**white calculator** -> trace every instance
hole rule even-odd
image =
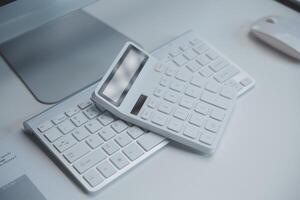
[[[163,64],[135,44],[127,42],[113,63],[99,83],[91,98],[98,106],[106,109],[122,119],[175,141],[193,148],[205,153],[213,153],[218,145],[220,141],[227,123],[228,123],[236,101],[236,91],[231,87],[222,85],[212,77],[206,77],[197,72],[184,67]],[[218,55],[213,53],[207,58],[213,60],[217,59]]]

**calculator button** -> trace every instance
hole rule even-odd
[[[236,67],[229,65],[231,66],[228,66],[224,69],[218,72],[214,77],[218,82],[222,83],[227,80],[234,76],[235,75],[239,73],[239,71]]]
[[[197,38],[193,38],[195,39],[190,40],[190,44],[192,45],[196,45],[202,42]]]
[[[78,113],[71,117],[71,121],[78,127],[87,122],[88,120],[86,116],[82,113]]]
[[[219,121],[222,121],[225,117],[225,112],[224,112],[219,109],[214,109],[211,114],[210,117]]]
[[[113,155],[110,159],[113,164],[119,169],[121,169],[128,165],[129,163],[129,162],[124,155],[120,152],[118,154],[117,152],[114,156]]]
[[[145,120],[148,120],[150,118],[152,111],[149,109],[144,109],[141,115],[141,118]]]
[[[201,55],[196,59],[199,64],[203,66],[204,66],[210,63],[212,61],[205,55]]]
[[[101,129],[103,127],[100,122],[95,119],[90,121],[84,126],[90,131],[90,133],[94,134],[92,133],[94,133]]]
[[[164,89],[161,87],[159,87],[154,90],[154,95],[158,97],[162,96],[164,92]]]
[[[166,75],[169,76],[174,76],[177,72],[177,70],[173,67],[168,67],[166,71],[165,72]]]
[[[182,130],[182,126],[183,126],[181,121],[177,119],[171,119],[167,127],[169,129],[178,133],[179,132]]]
[[[209,92],[204,92],[201,98],[201,100],[208,103],[226,110],[227,109],[230,107],[230,102],[229,100],[224,98],[224,97],[214,94],[213,94]]]
[[[58,139],[58,138],[62,136],[61,132],[55,127],[52,128],[46,131],[44,135],[48,140],[49,142],[53,142]]]
[[[109,178],[110,177],[117,172],[115,168],[111,165],[113,164],[109,164],[111,163],[109,162],[105,160],[106,161],[101,162],[101,163],[98,167],[97,165],[97,169],[105,178]]]
[[[75,127],[73,123],[69,120],[65,120],[65,121],[61,123],[58,125],[58,129],[64,134],[66,134],[74,129],[75,129]]]
[[[215,72],[217,72],[222,69],[226,66],[228,65],[228,61],[227,63],[224,59],[220,58],[222,59],[219,59],[210,64],[209,67]]]
[[[185,94],[189,96],[194,98],[198,98],[200,96],[200,92],[199,88],[196,87],[191,85],[187,87],[185,91]]]
[[[190,97],[185,96],[183,97],[182,98],[179,104],[179,105],[188,109],[192,108],[194,104],[194,100]]]
[[[205,103],[203,103],[199,102],[195,108],[195,111],[201,114],[206,115],[209,113],[209,109]]]
[[[192,77],[192,73],[186,68],[182,68],[182,69],[178,71],[176,75],[176,79],[186,82],[190,81],[191,77]]]
[[[215,135],[211,133],[207,132],[204,131],[200,136],[200,137],[199,141],[208,145],[212,145],[215,139]]]
[[[163,126],[165,125],[168,118],[168,115],[162,113],[156,112],[153,116],[151,121],[155,124],[160,125],[158,126]]]
[[[158,108],[158,112],[159,111],[166,114],[170,114],[172,110],[172,104],[164,102],[163,104],[162,102]]]
[[[220,95],[222,95],[222,96],[227,98],[230,99],[234,98],[235,94],[235,90],[234,92],[233,88],[229,87],[224,87],[221,92]]]
[[[206,129],[214,133],[218,132],[218,131],[220,127],[220,123],[215,120],[209,119],[208,119],[206,123],[205,128]]]
[[[198,127],[191,125],[187,125],[185,129],[184,130],[183,135],[187,136],[188,137],[193,139],[197,138],[199,133],[198,132]]]
[[[145,134],[139,138],[137,142],[145,151],[149,151],[150,150],[159,144],[164,140],[164,138],[158,135],[151,132],[150,132],[146,134]]]
[[[163,86],[168,86],[170,84],[171,80],[169,77],[163,76],[160,81],[160,85]]]
[[[195,74],[190,82],[191,84],[196,86],[199,87],[204,87],[205,83],[206,85],[207,79],[197,74],[196,76]]]
[[[89,131],[83,126],[73,131],[72,134],[78,141],[81,141],[90,135]]]
[[[218,84],[214,82],[210,82],[206,85],[205,89],[213,93],[217,93],[221,90],[221,86]]]
[[[217,53],[213,50],[210,50],[206,52],[206,56],[212,60],[214,60],[219,57]]]
[[[164,99],[172,103],[176,103],[178,101],[179,97],[178,93],[171,91],[167,91],[164,97]]]
[[[135,143],[133,143],[131,144],[123,150],[123,153],[132,161],[136,160],[138,158],[144,154],[144,151]]]
[[[189,47],[188,43],[184,43],[180,45],[179,48],[183,51],[187,50],[190,46]]]
[[[213,74],[215,73],[209,68],[211,67],[207,66],[205,67],[200,69],[199,73],[203,76],[205,77],[209,77]]]
[[[53,119],[52,118],[52,122],[57,125],[58,124],[62,122],[67,119],[67,116],[63,113],[58,115]]]
[[[194,48],[198,54],[203,54],[205,52],[209,49],[207,45],[203,44],[202,44],[198,45],[198,46]]]
[[[96,170],[93,169],[89,171],[83,176],[86,181],[90,184],[90,186],[94,187],[98,185],[102,182],[103,182],[103,178],[100,175]]]
[[[190,123],[194,125],[199,127],[202,126],[204,119],[203,115],[201,115],[194,113],[196,114],[193,114],[189,121]]]
[[[173,61],[179,66],[182,66],[183,65],[188,61],[187,58],[186,58],[181,54],[179,55],[174,58],[173,57]]]
[[[144,132],[144,131],[139,128],[135,126],[131,127],[127,130],[127,132],[133,139],[135,139],[141,136]]]
[[[191,60],[197,56],[197,55],[194,50],[190,49],[189,49],[185,51],[184,52],[184,56],[189,60]]]
[[[176,80],[172,82],[170,87],[171,89],[176,91],[181,92],[185,89],[185,84],[179,81]]]
[[[188,117],[189,111],[189,110],[182,108],[177,108],[173,115],[175,117],[179,119],[184,121]]]
[[[156,108],[158,105],[159,104],[159,100],[155,98],[150,98],[150,101],[149,99],[147,106],[148,104],[148,107],[152,108]]]
[[[201,67],[199,63],[194,60],[190,62],[185,66],[192,72],[195,72],[199,70]]]

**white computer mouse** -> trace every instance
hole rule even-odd
[[[300,60],[300,18],[296,19],[292,18],[288,18],[277,16],[267,16],[257,21],[252,25],[251,30],[252,33],[261,40],[280,51],[290,56]]]

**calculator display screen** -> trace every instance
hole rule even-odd
[[[102,86],[99,91],[99,95],[100,95],[115,105],[119,106],[129,90],[139,73],[142,69],[146,62],[148,58],[148,56],[135,47],[130,45],[126,50]]]

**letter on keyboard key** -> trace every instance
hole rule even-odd
[[[162,142],[165,138],[162,137],[158,135],[151,132],[150,132],[146,134],[145,134],[139,138],[137,142],[138,142],[138,143],[145,151],[149,151],[150,150]]]
[[[74,168],[81,174],[89,169],[106,158],[106,156],[102,150],[100,149],[98,149],[89,154],[85,157],[82,158],[74,164]]]
[[[113,164],[119,169],[121,169],[128,165],[129,163],[129,162],[124,155],[120,152],[116,153],[114,156],[113,155],[110,159]]]
[[[226,110],[227,109],[230,107],[230,102],[229,100],[222,97],[218,95],[207,92],[204,92],[201,98],[201,100],[208,103],[221,108]]]
[[[218,82],[222,83],[227,80],[234,76],[235,75],[239,73],[239,71],[236,67],[232,66],[227,66],[226,68],[221,71],[218,72],[214,77]]]
[[[90,184],[90,186],[94,187],[98,185],[102,182],[103,182],[103,178],[100,175],[96,170],[93,169],[89,171],[83,176],[86,181]]]
[[[131,144],[123,150],[123,153],[132,161],[136,160],[138,158],[144,154],[143,150],[135,143],[133,143]]]
[[[74,129],[75,129],[75,127],[73,123],[69,120],[65,120],[65,121],[61,123],[58,125],[58,129],[64,134],[66,134]]]
[[[132,127],[130,127],[127,131],[130,136],[134,139],[138,138],[140,136],[145,132],[139,128],[135,126]]]
[[[97,168],[98,172],[99,170],[100,172],[105,178],[109,178],[111,176],[116,173],[116,170],[109,162],[105,160],[106,161],[101,162],[99,166]]]
[[[65,136],[64,136],[55,141],[54,144],[55,148],[61,153],[68,149],[74,145],[76,144],[76,142],[75,138],[71,135],[70,134]]]
[[[71,148],[64,153],[64,157],[66,158],[69,163],[72,163],[80,158],[90,152],[90,150],[86,144],[84,143],[80,143],[76,145]]]
[[[46,131],[44,135],[49,141],[49,142],[53,142],[58,139],[58,138],[62,136],[61,132],[55,127],[52,128]]]

